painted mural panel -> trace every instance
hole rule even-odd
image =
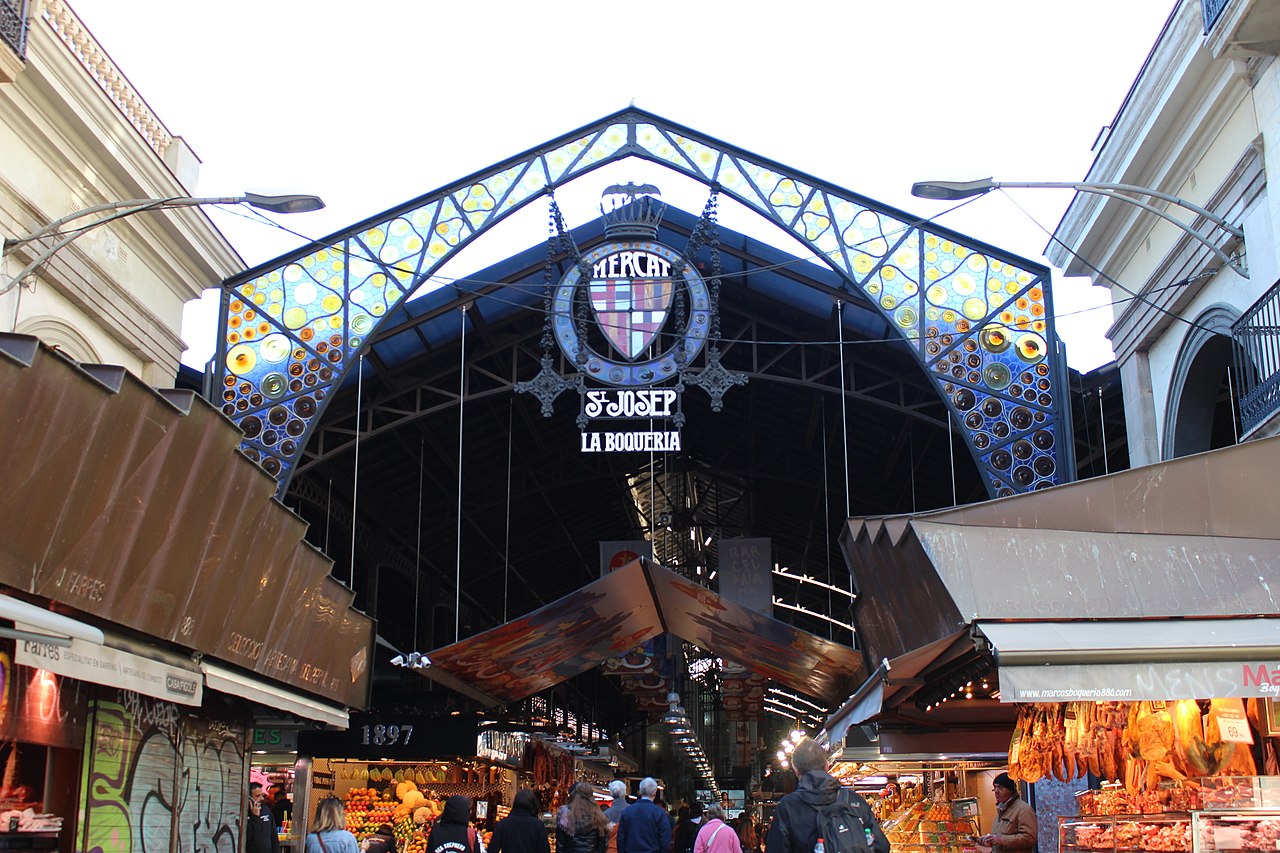
[[[194,853],[234,853],[239,844],[241,793],[246,781],[245,746],[247,733],[243,725],[202,719],[184,714],[179,706],[126,691],[101,690],[91,703],[81,790],[83,819],[79,824],[75,849],[84,853],[158,853],[171,850]]]

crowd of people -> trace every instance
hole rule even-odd
[[[839,799],[865,832],[867,853],[889,853],[889,843],[863,798],[845,789],[827,772],[826,751],[808,738],[796,745],[791,761],[798,780],[796,790],[782,798],[767,832],[762,832],[755,818],[744,811],[730,820],[721,804],[680,806],[674,817],[658,796],[658,781],[648,776],[639,783],[637,800],[629,802],[626,783],[618,779],[609,785],[612,803],[604,808],[597,804],[592,784],[574,784],[554,820],[557,853],[765,853],[814,853],[826,812]],[[548,832],[541,818],[542,806],[535,791],[523,788],[516,794],[510,813],[495,824],[487,849],[470,823],[472,804],[468,796],[449,796],[427,839],[427,853],[550,853]],[[306,839],[305,853],[360,853],[362,847],[346,829],[342,801],[334,796],[319,802],[316,820]],[[383,826],[366,844],[365,853],[397,853],[390,826]],[[258,838],[257,827],[266,823],[259,813],[270,806],[254,804],[251,786],[250,840]],[[246,842],[247,853],[278,853],[278,847],[255,847]]]

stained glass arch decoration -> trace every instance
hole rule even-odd
[[[217,354],[211,384],[212,401],[243,430],[242,450],[278,480],[283,494],[332,391],[338,386],[388,313],[474,239],[527,204],[607,164],[632,157],[654,162],[731,196],[801,242],[841,277],[849,292],[874,305],[909,348],[949,408],[955,430],[970,451],[991,496],[1011,495],[1073,479],[1072,443],[1065,359],[1054,328],[1049,269],[638,109],[628,108],[223,282]]]

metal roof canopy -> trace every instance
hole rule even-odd
[[[607,164],[634,158],[660,165],[738,201],[795,239],[839,277],[841,302],[870,305],[923,371],[961,438],[956,452],[972,457],[988,493],[1009,495],[1073,478],[1066,363],[1056,337],[1048,269],[644,111],[627,108],[225,281],[217,352],[209,390],[220,397],[223,411],[245,429],[244,449],[284,486],[291,481],[336,387],[363,362],[371,340],[389,325],[388,313],[479,236],[521,208]],[[1015,465],[1006,447],[1019,442],[1028,449]]]
[[[836,339],[832,272],[758,241],[721,228],[722,280],[734,297],[721,302],[726,366],[750,374],[750,384],[727,393],[723,412],[713,413],[697,389],[685,394],[684,452],[677,454],[583,454],[577,446],[577,399],[560,399],[553,418],[541,418],[536,400],[512,393],[512,386],[535,372],[542,314],[512,309],[514,303],[540,307],[545,246],[535,246],[490,268],[397,307],[370,343],[361,390],[352,376],[338,389],[303,457],[286,500],[311,522],[311,539],[323,546],[331,532],[339,578],[347,578],[357,399],[360,403],[360,482],[356,588],[365,607],[380,618],[380,630],[399,648],[432,648],[452,641],[457,512],[459,348],[465,303],[468,363],[463,446],[462,636],[502,623],[598,578],[596,541],[653,537],[656,562],[691,572],[694,560],[714,569],[723,538],[767,535],[781,564],[846,589],[850,580],[834,540],[844,522],[840,377],[836,347],[809,345]],[[850,488],[854,509],[947,505],[953,500],[946,409],[924,374],[877,314],[854,301],[844,309]],[[981,499],[984,489],[970,458],[956,447],[954,466],[960,500]],[[832,604],[824,590],[780,582],[779,594],[813,611],[831,613]],[[697,217],[669,207],[659,239],[682,246]],[[572,232],[584,250],[604,238],[598,222]],[[809,631],[833,637],[826,622],[797,613],[788,620]],[[413,578],[421,574],[420,636],[414,637]]]

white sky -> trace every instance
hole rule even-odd
[[[327,201],[325,211],[279,218],[281,223],[312,238],[331,233],[633,104],[645,110],[913,214],[932,217],[950,205],[910,197],[910,184],[921,179],[1073,180],[1085,176],[1100,129],[1110,123],[1173,6],[1173,0],[973,0],[843,0],[611,3],[557,2],[254,0],[192,3],[169,0],[68,0],[76,12],[172,133],[184,137],[203,162],[197,196],[245,192],[313,192]],[[1041,263],[1048,236],[1072,197],[1070,191],[1037,189],[994,193],[938,220],[955,230]],[[1112,318],[1105,290],[1054,275],[1054,305],[1072,366],[1084,371],[1113,359],[1104,332]],[[635,163],[588,175],[557,196],[571,226],[593,218],[600,190],[616,180],[652,180],[668,200],[697,213],[706,191],[666,171]],[[546,239],[546,209],[538,206],[465,252],[446,272],[457,276],[492,261],[502,248],[523,248]],[[251,266],[301,245],[298,237],[211,207],[210,215]],[[193,302],[182,331],[191,348],[183,360],[200,368],[212,353],[217,315]],[[770,239],[780,232],[725,211],[725,225]]]

